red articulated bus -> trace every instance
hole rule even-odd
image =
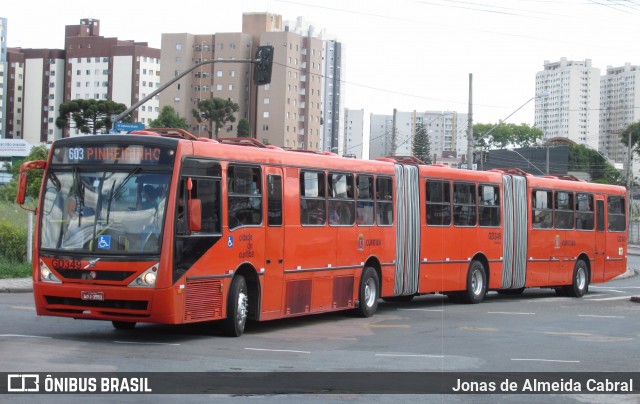
[[[17,203],[24,203],[27,170],[44,169],[35,240],[33,283],[37,314],[112,321],[115,328],[132,328],[138,322],[174,324],[221,320],[226,335],[241,336],[247,319],[267,320],[340,310],[355,310],[361,317],[374,315],[379,299],[407,301],[420,294],[443,293],[453,300],[474,303],[482,302],[488,290],[516,294],[528,287],[550,287],[562,294],[582,297],[590,283],[604,282],[624,272],[626,267],[627,225],[625,188],[560,178],[538,178],[513,170],[471,171],[422,164],[400,157],[368,161],[341,158],[329,153],[302,153],[264,145],[253,139],[202,139],[178,129],[156,129],[124,135],[103,135],[60,139],[53,144],[48,161],[27,162],[22,167]]]

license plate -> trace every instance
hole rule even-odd
[[[88,291],[82,291],[81,294],[81,298],[82,300],[95,301],[104,301],[104,293],[102,292]]]

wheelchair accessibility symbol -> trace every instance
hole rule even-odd
[[[98,239],[98,246],[96,246],[100,249],[110,249],[110,245],[111,237],[110,235],[100,235]]]
[[[227,245],[228,243],[228,248],[233,248],[234,244],[233,236],[229,236],[228,238]]]

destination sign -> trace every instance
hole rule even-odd
[[[161,146],[135,145],[127,144],[108,144],[106,145],[83,145],[55,148],[53,156],[53,163],[62,164],[127,164],[150,165],[169,165],[173,164],[175,152],[172,148]]]

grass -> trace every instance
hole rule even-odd
[[[12,225],[21,230],[27,231],[27,229],[30,212],[23,209],[18,205],[14,203],[10,202],[2,201],[0,204],[0,218],[4,221]]]
[[[7,261],[4,257],[0,257],[0,279],[22,278],[26,278],[31,277],[32,271],[32,267],[30,263],[19,263]]]
[[[10,225],[26,233],[27,229],[30,212],[24,210],[18,205],[12,202],[1,201],[0,204],[0,219]],[[32,267],[30,263],[22,262],[16,262],[8,260],[4,256],[0,256],[0,279],[19,278],[31,277]]]

